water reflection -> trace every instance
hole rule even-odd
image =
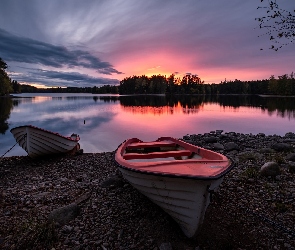
[[[98,99],[108,103],[113,102],[119,102],[124,111],[135,113],[137,112],[142,114],[151,113],[156,115],[163,114],[172,114],[180,112],[184,114],[196,114],[207,104],[216,104],[222,107],[227,107],[235,109],[239,109],[240,107],[259,108],[265,113],[266,112],[270,116],[275,114],[280,117],[295,118],[295,98],[289,97],[265,97],[253,95],[226,95],[210,96],[199,95],[201,96],[175,95],[171,96],[157,95],[142,95],[138,96],[114,96],[92,97],[96,102]]]
[[[229,132],[254,133],[278,134],[282,135],[293,130],[295,126],[295,98],[287,98],[251,96],[226,96],[222,95],[216,96],[170,96],[158,95],[134,96],[71,94],[48,94],[43,96],[39,94],[32,95],[25,99],[23,93],[20,98],[11,99],[7,98],[0,98],[0,156],[15,143],[13,136],[6,131],[17,126],[29,124],[62,134],[67,136],[77,132],[81,138],[80,143],[85,152],[98,152],[115,150],[118,145],[128,138],[137,137],[143,140],[153,140],[163,136],[181,137],[186,134],[208,132],[219,129]],[[6,156],[17,155],[27,155],[19,146]]]
[[[9,119],[11,111],[12,111],[13,107],[18,105],[18,101],[17,100],[13,100],[10,98],[0,98],[0,132],[1,134],[5,134],[5,133],[9,128],[9,126],[7,120]]]

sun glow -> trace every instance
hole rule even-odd
[[[45,88],[43,89],[52,88],[56,88],[58,87],[53,87],[44,85],[39,83],[24,82],[19,83],[23,85],[28,85],[38,88]]]
[[[52,97],[50,96],[34,96],[36,97],[32,98],[32,103],[40,103],[48,101],[51,101],[52,99]]]

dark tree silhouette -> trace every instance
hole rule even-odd
[[[257,9],[261,8],[266,10],[266,15],[255,19],[260,23],[258,28],[266,30],[265,35],[269,36],[270,41],[271,40],[272,44],[270,48],[276,51],[286,45],[292,43],[295,39],[295,9],[291,10],[287,10],[280,8],[276,0],[259,0],[262,2],[267,2],[267,6],[259,6]]]
[[[0,96],[8,94],[12,92],[12,86],[11,81],[6,71],[7,67],[7,65],[0,57]]]
[[[0,70],[6,70],[7,69],[7,65],[2,59],[1,57],[0,60]]]

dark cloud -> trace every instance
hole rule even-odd
[[[78,72],[62,72],[58,71],[40,70],[35,70],[31,69],[26,72],[26,74],[13,74],[13,79],[19,82],[45,84],[43,85],[54,87],[63,87],[67,86],[76,87],[91,87],[101,85],[115,85],[119,84],[119,80],[115,79],[102,78],[90,76],[86,74],[82,74]]]
[[[89,69],[95,69],[98,73],[110,75],[115,74],[122,74],[122,72],[117,71],[109,62],[105,62],[85,51],[79,50],[70,50],[65,47],[61,46],[57,46],[28,38],[16,36],[0,28],[0,55],[5,61],[9,61],[33,64],[38,64],[44,66],[54,67],[58,68],[65,67],[71,68],[76,67],[81,67]]]
[[[219,81],[231,75],[235,75],[242,80],[251,80],[253,73],[259,79],[292,71],[292,58],[294,46],[290,45],[283,48],[275,54],[266,50],[260,51],[260,48],[268,48],[268,38],[261,36],[263,32],[255,18],[265,15],[264,9],[256,9],[262,2],[227,0],[215,2],[190,0],[182,1],[177,0],[163,1],[151,0],[147,1],[129,0],[84,0],[44,1],[32,0],[28,1],[10,0],[1,2],[0,13],[0,57],[7,61],[10,71],[14,70],[17,74],[26,73],[22,77],[29,77],[35,76],[43,82],[50,82],[49,75],[40,76],[29,71],[33,68],[49,69],[55,71],[59,75],[71,68],[72,73],[65,73],[64,78],[69,79],[77,77],[77,81],[60,78],[52,78],[53,83],[74,84],[83,84],[76,72],[95,76],[102,74],[108,77],[116,74],[116,78],[124,78],[119,69],[127,75],[144,74],[155,65],[161,66],[158,71],[178,72],[183,75],[187,72],[198,72],[200,77],[212,81]],[[294,9],[294,1],[282,1],[279,5],[284,9]],[[18,71],[21,66],[29,66],[30,70]],[[109,81],[100,78],[100,82]],[[90,76],[84,75],[86,79]],[[93,79],[89,79],[91,84]]]

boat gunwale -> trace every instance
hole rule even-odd
[[[23,125],[21,126],[15,127],[10,130],[10,131],[13,135],[13,130],[19,129],[27,127],[41,131],[54,135],[58,136],[65,139],[75,142],[77,142],[81,139],[80,138],[78,134],[77,137],[75,139],[70,137],[64,136],[56,132],[54,132],[41,128],[31,125]]]
[[[217,180],[223,177],[229,172],[231,171],[231,169],[235,167],[235,163],[229,156],[228,158],[231,162],[230,166],[225,170],[219,174],[214,176],[199,176],[195,175],[195,176],[190,175],[174,174],[162,173],[149,171],[136,169],[132,168],[126,167],[116,162],[118,167],[129,171],[138,173],[151,175],[164,177],[175,178],[193,179],[196,180]]]
[[[125,140],[124,142],[120,144],[115,152],[114,158],[116,163],[118,167],[129,171],[138,173],[151,175],[164,177],[175,178],[193,179],[196,180],[217,180],[223,177],[234,168],[236,164],[232,158],[219,153],[211,150],[205,149],[205,150],[221,155],[224,159],[228,159],[230,161],[230,165],[223,171],[216,175],[212,176],[189,175],[181,174],[175,174],[177,173],[172,174],[159,172],[155,172],[146,170],[137,169],[125,166],[121,164],[117,161],[117,155],[118,153],[123,162],[126,161],[123,157],[119,151],[120,147],[122,149],[123,146],[127,141],[132,140],[138,140],[139,142],[142,141],[136,138],[132,138],[132,139]],[[171,139],[176,141],[180,141],[174,138],[170,137],[162,137],[157,140],[164,139]],[[199,147],[191,144],[181,140],[182,143],[197,147]]]

